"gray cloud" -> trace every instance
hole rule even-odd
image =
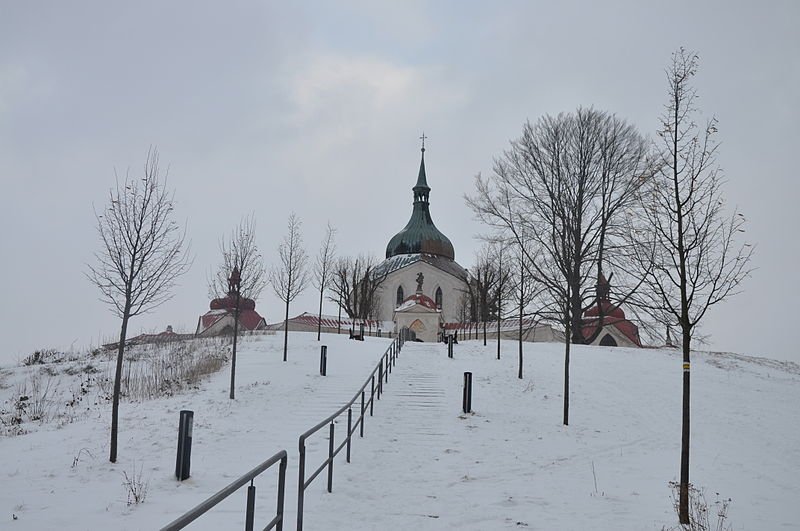
[[[158,145],[176,191],[178,217],[186,222],[196,261],[168,304],[132,323],[135,332],[172,325],[191,330],[207,306],[206,275],[218,261],[217,240],[250,211],[257,215],[261,248],[272,263],[290,211],[303,218],[307,248],[313,255],[329,219],[338,228],[341,252],[383,254],[387,240],[406,223],[418,161],[418,138],[423,128],[430,137],[427,158],[433,218],[453,241],[459,262],[469,266],[480,229],[461,199],[478,172],[490,173],[492,160],[520,131],[525,119],[591,105],[617,113],[652,135],[666,95],[663,70],[672,51],[682,44],[702,55],[697,83],[702,110],[720,118],[720,162],[728,179],[727,196],[749,218],[747,238],[758,244],[757,270],[741,295],[712,312],[705,327],[713,348],[800,359],[790,342],[791,319],[800,291],[793,279],[800,250],[790,231],[796,222],[795,199],[800,192],[790,155],[800,142],[796,88],[800,83],[796,3],[682,2],[653,6],[635,2],[545,5],[538,3],[348,3],[343,6],[276,3],[139,2],[132,4],[49,3],[5,5],[0,20],[0,220],[3,226],[0,277],[6,284],[0,331],[5,340],[0,362],[40,347],[94,344],[118,333],[118,325],[81,274],[97,246],[91,205],[102,207],[115,172],[138,171],[151,144]],[[281,318],[279,301],[265,292],[257,307],[270,321]],[[311,292],[293,306],[296,312],[315,308]]]

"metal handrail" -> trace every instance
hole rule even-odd
[[[377,373],[383,364],[384,359],[388,356],[394,345],[398,340],[395,340],[381,357],[379,364],[372,371],[363,385],[359,389],[353,398],[334,413],[313,427],[309,429],[300,436],[300,439],[304,439],[311,435],[329,423],[336,418],[355,402],[356,399],[359,398],[361,391],[365,390],[367,385],[371,382],[371,378]]]
[[[278,484],[278,493],[276,515],[263,530],[268,531],[274,528],[278,531],[282,531],[283,525],[285,482],[287,463],[287,453],[284,449],[277,453],[242,476],[177,519],[163,527],[160,531],[176,531],[182,529],[218,504],[249,482],[246,513],[246,531],[252,531],[253,526],[255,499],[255,487],[252,482],[256,477],[271,467],[276,463],[280,461]]]
[[[384,381],[388,383],[388,377],[402,347],[405,339],[401,333],[390,345],[364,383],[355,394],[353,398],[332,414],[299,436],[298,442],[299,456],[298,500],[297,509],[297,531],[302,531],[303,523],[304,491],[322,471],[328,468],[328,492],[332,492],[333,468],[333,460],[343,448],[347,446],[347,462],[350,462],[350,448],[351,438],[356,429],[360,427],[360,436],[363,437],[364,417],[368,407],[371,416],[376,395],[379,401],[382,393]],[[305,443],[306,439],[327,425],[330,425],[328,458],[307,478],[305,478]],[[334,420],[340,416],[346,409],[348,413],[348,423],[347,436],[338,447],[334,448]],[[355,423],[352,422],[352,405],[360,398],[361,400],[359,416]],[[366,387],[370,386],[370,400],[365,401]],[[376,374],[378,378],[377,387],[375,380]]]

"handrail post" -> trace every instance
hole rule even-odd
[[[387,368],[384,372],[385,383],[388,383],[388,376],[390,371],[388,365],[388,359],[385,355],[384,358],[386,360]]]
[[[253,481],[251,478],[250,485],[247,490],[246,513],[245,531],[253,531],[254,521],[255,499],[255,494],[256,488],[253,483]]]
[[[328,482],[327,489],[330,494],[332,492],[333,474],[333,466],[334,438],[334,422],[330,422],[329,443],[329,453],[328,476]]]
[[[298,490],[297,513],[297,531],[302,531],[303,527],[303,516],[304,494],[304,487],[305,479],[304,475],[306,454],[305,443],[301,436],[299,444],[299,463]]]
[[[285,499],[285,482],[288,458],[285,454],[281,459],[279,467],[278,490],[278,495],[276,512],[280,516],[276,526],[276,531],[283,531],[283,522]]]
[[[351,444],[352,422],[352,408],[348,408],[348,424],[347,431],[348,433],[347,437],[346,450],[346,462],[349,463],[351,462]]]
[[[383,359],[381,358],[379,365],[378,376],[378,380],[377,399],[380,400],[381,395],[382,391],[383,373]]]
[[[361,390],[361,413],[360,418],[361,420],[360,425],[360,437],[363,438],[364,436],[365,409],[365,391]]]
[[[370,397],[371,395],[370,404],[370,416],[373,416],[374,403],[375,399],[375,378],[374,373],[371,379],[371,392]]]

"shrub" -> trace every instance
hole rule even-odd
[[[128,506],[133,505],[137,505],[144,502],[146,498],[149,485],[149,480],[144,480],[142,476],[143,474],[143,467],[140,466],[138,473],[136,471],[135,462],[134,460],[132,474],[128,475],[126,471],[122,472],[124,478],[123,485],[126,489],[127,499]]]
[[[662,531],[732,531],[731,525],[726,523],[728,510],[731,502],[731,498],[719,500],[719,493],[716,493],[717,499],[710,509],[702,489],[699,490],[689,483],[689,524],[680,524],[676,527],[662,528]],[[669,484],[672,491],[673,506],[677,516],[679,513],[679,498],[680,484],[672,480]]]

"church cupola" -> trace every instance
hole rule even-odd
[[[431,217],[429,206],[429,197],[431,188],[427,185],[424,156],[425,149],[424,144],[425,134],[422,138],[421,158],[420,167],[416,184],[412,189],[414,200],[411,218],[403,229],[393,237],[387,245],[386,258],[398,255],[422,253],[439,256],[454,260],[455,255],[453,246],[449,239],[436,228]]]

